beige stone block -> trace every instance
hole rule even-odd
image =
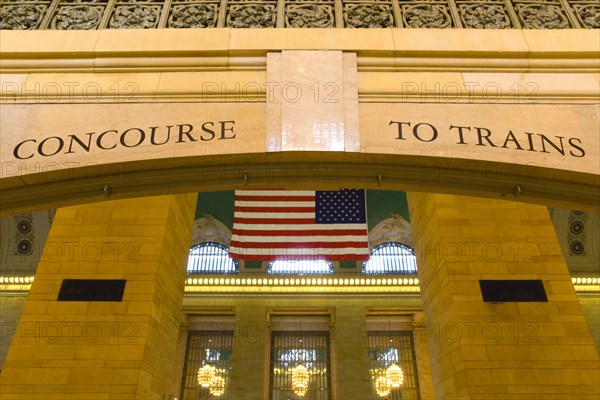
[[[201,51],[216,51],[225,52],[229,46],[230,28],[214,28],[209,31],[194,29],[128,30],[100,30],[94,48],[95,53],[133,52],[150,51],[154,52],[165,51],[178,54]]]
[[[529,48],[522,32],[518,30],[482,30],[460,29],[445,30],[435,29],[393,29],[393,35],[396,52],[400,54],[410,52],[428,51],[449,52],[459,52],[465,55],[470,53],[490,51],[489,43],[494,43],[493,52],[499,54],[528,54]]]
[[[16,53],[33,53],[64,52],[76,54],[79,53],[91,53],[97,40],[100,35],[100,31],[87,30],[79,32],[75,32],[63,30],[51,30],[37,31],[8,31],[2,32],[2,38],[0,45],[0,52],[7,54]]]
[[[600,87],[592,73],[572,73],[568,74],[550,73],[524,73],[522,76],[522,81],[521,85],[524,87],[533,87],[535,91],[541,95],[548,93],[556,94],[561,92],[566,93],[582,93],[597,94],[600,89]]]
[[[577,29],[572,29],[557,31],[556,34],[549,34],[550,32],[544,30],[526,29],[521,31],[529,50],[534,54],[555,53],[565,53],[586,52],[592,54],[600,52],[600,39],[593,30]]]
[[[60,368],[39,368],[33,369],[33,368],[28,371],[25,382],[27,384],[45,384],[62,385],[67,384],[70,375],[72,371],[70,369]]]
[[[228,99],[238,102],[260,101],[268,88],[266,87],[267,77],[265,71],[211,71],[209,72],[161,72],[160,81],[157,88],[159,92],[200,92],[200,101],[226,101],[228,95],[232,95]]]
[[[313,29],[287,28],[285,29],[246,29],[242,30],[232,29],[229,48],[231,52],[252,50],[279,50],[283,49],[294,50],[364,50],[373,51],[394,49],[394,41],[390,29],[370,29],[366,30],[340,29]]]
[[[582,384],[589,385],[596,385],[597,388],[600,381],[600,371],[597,367],[593,369],[583,369],[579,370],[579,376],[581,380]]]
[[[536,369],[535,371],[537,382],[541,385],[581,385],[581,380],[578,371],[575,369]]]
[[[494,369],[490,371],[493,377],[493,384],[496,385],[510,385],[508,386],[535,385],[537,382],[536,377],[534,371],[531,369]]]

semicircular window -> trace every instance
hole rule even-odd
[[[239,272],[239,266],[238,261],[233,259],[229,256],[228,247],[220,243],[207,241],[194,245],[190,250],[188,261],[187,270],[187,274],[234,274]]]
[[[333,262],[324,260],[275,260],[268,263],[268,274],[283,274],[306,275],[316,275],[333,274]]]
[[[370,259],[363,263],[362,273],[370,275],[385,274],[417,274],[417,269],[416,258],[412,248],[401,243],[395,242],[386,242],[373,247],[370,252]]]

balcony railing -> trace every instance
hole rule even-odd
[[[0,11],[0,30],[34,30],[38,29],[65,30],[190,28],[213,28],[217,27],[244,28],[424,28],[519,29],[574,29],[579,28],[600,29],[600,3],[595,0],[324,0],[81,0],[2,0]]]

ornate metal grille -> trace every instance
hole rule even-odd
[[[391,364],[396,364],[402,369],[404,376],[404,383],[397,389],[391,390],[384,398],[388,400],[420,400],[419,384],[413,336],[412,331],[374,331],[368,333],[370,368],[370,373],[373,392],[372,399],[382,400],[381,396],[377,394],[376,387],[376,382],[379,377],[385,376],[385,371]]]
[[[308,392],[301,398],[313,400],[330,400],[330,388],[329,333],[322,331],[293,332],[289,331],[272,331],[271,354],[270,393],[270,400],[285,400],[299,398],[294,393],[292,386],[292,368],[301,363],[308,369],[309,377]]]
[[[269,263],[267,270],[268,274],[277,275],[293,274],[304,275],[321,275],[332,274],[334,270],[332,262],[324,260],[278,260]]]
[[[403,244],[394,242],[388,242],[377,245],[371,249],[371,255],[369,260],[363,263],[363,274],[406,274],[413,275],[417,273],[417,269],[416,258],[413,249]]]
[[[11,30],[53,29],[58,30],[183,28],[206,28],[221,27],[244,28],[342,28],[384,28],[391,27],[408,28],[539,29],[600,28],[600,3],[596,0],[3,0],[0,9],[0,29]]]
[[[234,274],[239,272],[238,261],[231,258],[228,252],[228,247],[219,243],[213,242],[203,242],[192,247],[189,254],[187,269],[187,274]]]
[[[232,331],[189,331],[188,336],[181,393],[182,400],[216,399],[217,398],[225,400],[229,399],[228,390],[230,383],[232,353],[234,332]],[[198,370],[205,365],[209,365],[215,368],[215,377],[220,378],[218,387],[202,387],[198,382]]]

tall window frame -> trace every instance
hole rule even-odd
[[[367,335],[368,339],[369,357],[370,365],[369,372],[371,380],[372,400],[421,400],[418,370],[413,331],[409,330],[402,330],[395,327],[391,330],[368,330]],[[403,377],[403,382],[398,388],[390,389],[385,393],[378,384],[378,379],[386,377],[386,371],[394,364],[401,368]]]
[[[330,322],[330,316],[312,314],[299,316],[285,315],[274,316],[270,318],[271,328],[269,374],[269,400],[286,400],[290,399],[299,400],[330,400],[332,396],[331,361]],[[293,383],[294,369],[300,365],[304,366],[308,374],[308,384],[304,394],[295,390]]]
[[[190,325],[192,329],[188,331],[182,378],[180,400],[198,400],[209,399],[234,400],[229,395],[229,389],[231,382],[231,377],[233,346],[234,339],[233,318],[219,318],[221,322],[216,322],[211,318],[210,322],[205,319]],[[215,379],[207,386],[203,387],[199,379],[199,370],[204,366],[209,366],[208,370]]]

